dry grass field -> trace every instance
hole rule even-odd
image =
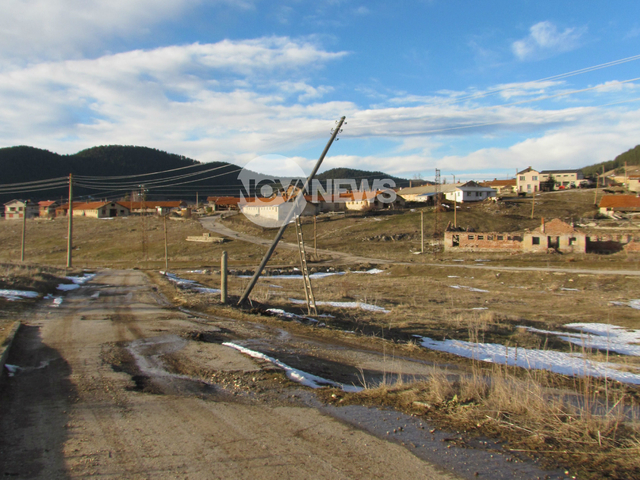
[[[420,256],[420,210],[368,215],[360,214],[325,216],[318,218],[318,248],[387,260],[385,264],[341,265],[311,256],[311,271],[333,269],[334,275],[311,279],[321,316],[316,323],[274,317],[268,309],[279,309],[304,317],[307,309],[291,300],[304,300],[301,278],[279,278],[277,268],[300,266],[297,252],[279,248],[252,294],[252,312],[220,305],[219,295],[182,291],[156,272],[164,267],[164,237],[162,219],[133,217],[108,220],[76,218],[74,234],[74,266],[80,268],[144,268],[174,303],[196,310],[243,319],[275,323],[347,344],[354,341],[372,348],[434,362],[461,365],[470,372],[463,380],[435,377],[427,382],[370,385],[362,394],[327,393],[328,401],[392,406],[414,414],[425,415],[453,428],[477,434],[506,436],[524,451],[550,453],[565,462],[585,465],[585,474],[595,478],[631,478],[638,473],[637,455],[640,444],[636,426],[614,409],[606,416],[592,416],[589,404],[605,401],[635,409],[640,398],[639,387],[590,377],[574,378],[539,370],[528,370],[466,359],[448,352],[422,348],[420,339],[449,340],[569,354],[578,353],[591,361],[616,363],[618,371],[640,373],[640,357],[600,350],[569,343],[555,334],[531,331],[530,327],[547,332],[570,332],[567,323],[597,323],[640,330],[640,310],[628,306],[628,301],[640,299],[640,275],[605,275],[606,269],[640,270],[640,255],[621,252],[609,255],[511,254],[452,254],[443,252],[433,236],[435,212],[424,209],[427,252]],[[170,271],[208,287],[219,288],[219,263],[222,250],[229,252],[231,300],[237,299],[249,281],[246,277],[259,262],[266,248],[234,239],[223,244],[189,243],[185,237],[206,232],[196,220],[168,221]],[[481,231],[515,231],[539,227],[541,218],[590,223],[596,218],[593,190],[546,193],[536,198],[534,216],[531,220],[532,198],[464,206],[457,214],[457,224]],[[63,267],[66,262],[66,220],[27,222],[27,264]],[[21,222],[0,222],[0,262],[16,262],[20,254]],[[223,220],[225,225],[237,231],[267,239],[274,237],[276,231],[257,227],[240,214]],[[565,400],[550,401],[549,392],[560,390],[589,400],[569,409]],[[482,265],[494,267],[554,267],[567,271],[510,271],[473,268]],[[637,224],[598,220],[598,227],[627,229],[637,233]],[[307,220],[304,229],[308,252],[312,253],[313,225]],[[440,212],[440,231],[454,218],[452,212]],[[294,228],[289,228],[283,240],[294,243]],[[358,273],[375,267],[382,271],[376,273]],[[590,273],[570,271],[590,268]]]

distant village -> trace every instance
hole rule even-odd
[[[395,210],[422,206],[453,205],[475,202],[497,201],[504,198],[534,196],[539,192],[581,188],[602,188],[604,193],[598,205],[600,214],[615,219],[622,215],[640,212],[640,171],[604,172],[595,182],[585,179],[581,170],[552,170],[540,171],[530,167],[521,171],[512,179],[477,182],[430,184],[413,187],[395,189],[395,198],[382,200],[385,191],[349,191],[335,195],[305,196],[306,203],[300,216],[313,216],[327,213],[352,211],[365,212],[387,209]],[[267,198],[258,198],[248,201],[232,196],[209,196],[205,203],[192,204],[182,200],[162,201],[143,199],[131,200],[74,202],[71,209],[69,204],[51,200],[36,202],[16,199],[4,204],[4,220],[20,220],[25,218],[39,218],[48,219],[68,216],[70,209],[74,217],[107,218],[146,214],[186,217],[196,214],[240,211],[249,218],[256,217],[276,223],[284,219],[287,212],[282,206],[292,200],[300,191],[291,186],[286,190]],[[600,249],[612,242],[630,251],[640,250],[631,235],[591,237],[577,231],[573,226],[556,219],[546,224],[543,219],[539,229],[519,235],[502,232],[467,232],[454,225],[448,225],[444,237],[444,250],[483,251],[546,252],[550,250],[561,252],[583,253]]]

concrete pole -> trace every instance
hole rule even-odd
[[[67,254],[67,268],[72,268],[72,252],[73,244],[72,240],[73,232],[73,205],[72,174],[69,174],[69,197],[68,220],[68,231]]]
[[[314,215],[314,225],[313,223],[314,229],[314,256],[318,257],[317,256],[317,230],[316,215]]]
[[[344,115],[337,123],[334,129],[330,139],[325,147],[312,171],[294,201],[294,205],[287,214],[281,227],[268,250],[265,254],[260,264],[238,302],[239,306],[243,305],[249,296],[256,283],[283,235],[289,223],[298,209],[302,199],[304,199],[304,192],[308,190],[312,180],[315,176],[324,159],[336,137],[340,132],[345,119]]]
[[[21,262],[24,262],[25,256],[25,247],[26,227],[26,223],[28,208],[28,201],[25,201],[24,207],[23,210],[23,219],[22,232],[21,253]]]
[[[167,227],[167,215],[163,215],[164,223],[164,243],[165,265],[165,276],[168,271],[168,248]]]
[[[227,301],[227,252],[223,250],[221,260],[221,279],[220,284],[221,288],[221,303],[226,305]]]
[[[424,211],[421,211],[421,253],[424,253]]]

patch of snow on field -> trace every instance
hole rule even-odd
[[[195,291],[201,293],[215,294],[221,292],[220,289],[211,288],[202,286],[197,282],[193,280],[184,279],[174,274],[168,272],[160,271],[161,274],[166,276],[168,280],[175,284],[182,289],[186,289]]]
[[[473,292],[489,293],[489,291],[487,290],[480,289],[467,286],[456,285],[452,285],[449,287],[456,289],[466,289]]]
[[[498,344],[482,343],[474,343],[457,340],[446,340],[440,341],[422,336],[421,343],[423,347],[485,362],[511,365],[529,369],[546,370],[565,375],[578,376],[604,377],[625,383],[640,384],[640,374],[617,370],[620,366],[609,362],[598,362],[585,359],[580,353],[570,353],[547,350],[536,350],[519,347],[516,348]]]
[[[627,306],[636,309],[640,309],[640,299],[635,299],[637,300],[631,300],[627,302],[619,301],[611,301],[610,304],[620,306]]]
[[[53,300],[51,307],[59,307],[63,302],[63,298],[61,297],[54,297]]]
[[[71,283],[73,284],[60,284],[57,286],[57,290],[64,291],[69,291],[77,289],[81,286],[80,285],[75,283]]]
[[[316,305],[326,305],[338,308],[345,308],[360,309],[373,312],[390,313],[390,311],[382,307],[360,302],[343,302],[321,301],[316,301]],[[308,303],[304,300],[294,299],[290,299],[288,300],[295,304],[304,304]]]
[[[94,278],[96,274],[85,274],[82,276],[70,276],[64,277],[69,280],[70,280],[75,284],[81,285]]]
[[[0,297],[4,297],[7,300],[11,301],[20,300],[24,298],[37,298],[39,293],[34,291],[14,290],[0,289]]]
[[[596,323],[573,323],[565,325],[565,327],[581,331],[581,333],[573,333],[553,331],[541,330],[530,327],[525,327],[531,332],[549,335],[555,335],[563,340],[582,347],[583,346],[587,349],[598,349],[598,350],[615,352],[623,355],[640,356],[640,330],[628,330],[618,326]]]
[[[375,268],[365,271],[352,271],[349,273],[362,274],[376,274],[383,273],[383,270]]]
[[[267,361],[283,369],[288,378],[310,388],[320,388],[326,386],[332,386],[340,388],[344,391],[349,392],[357,392],[362,390],[362,388],[343,384],[326,379],[317,376],[294,368],[276,359],[262,353],[241,346],[231,342],[226,342],[221,344],[235,349],[254,358]]]
[[[269,275],[263,275],[262,278],[269,279],[301,279],[303,274],[299,274],[291,274]],[[325,278],[330,276],[341,275],[345,275],[347,272],[317,272],[309,275],[310,279],[320,279]],[[237,278],[252,278],[254,275],[238,275]]]

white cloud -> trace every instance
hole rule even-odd
[[[326,161],[326,166],[349,166],[409,176],[419,172],[428,175],[437,167],[449,173],[498,171],[530,164],[542,169],[557,166],[577,167],[610,158],[634,145],[640,133],[640,114],[621,107],[610,109],[592,107],[564,108],[557,98],[551,110],[520,105],[508,107],[481,106],[485,95],[496,92],[505,98],[554,93],[566,85],[560,82],[508,83],[481,91],[443,92],[442,97],[397,97],[378,107],[361,108],[351,102],[323,100],[332,88],[311,82],[309,71],[345,57],[345,52],[331,52],[311,43],[281,36],[247,40],[165,47],[152,50],[138,50],[92,59],[42,63],[0,72],[0,146],[27,144],[66,154],[100,144],[146,145],[206,161],[226,161],[242,164],[264,153],[285,154],[320,143],[323,147],[334,119],[346,114],[348,122],[337,150]],[[479,149],[466,154],[450,155],[453,137],[468,145],[455,151],[473,150],[471,138],[480,139],[490,135],[506,147]],[[613,99],[621,98],[614,85],[604,85]],[[359,147],[367,144],[368,154],[359,154]],[[301,163],[311,165],[316,158],[300,159]]]
[[[548,21],[542,21],[530,27],[530,34],[526,37],[512,43],[512,50],[518,59],[523,60],[535,60],[555,55],[559,53],[570,51],[579,47],[581,38],[586,32],[586,27],[576,28],[567,28],[563,32],[559,32],[557,27],[552,23]]]
[[[148,29],[162,21],[175,19],[178,15],[199,5],[203,0],[5,0],[0,1],[0,57],[20,63],[36,59],[53,59],[78,58],[89,52],[99,51],[107,39],[137,37],[147,34]],[[213,0],[213,3],[230,5],[236,8],[250,8],[253,2],[249,0]]]

